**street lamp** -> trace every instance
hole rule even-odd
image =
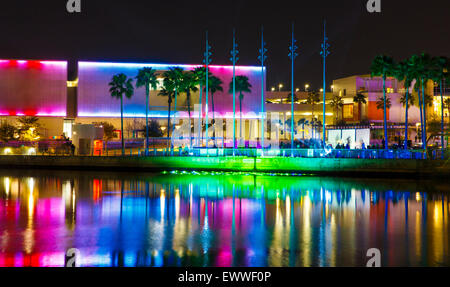
[[[275,91],[275,87],[272,87],[271,90],[273,93]]]
[[[331,85],[331,90],[333,93],[334,87],[334,85]]]
[[[310,87],[309,84],[305,84],[305,91],[308,91],[309,87]]]
[[[296,88],[296,92],[299,92],[301,90],[298,88]]]
[[[321,87],[320,92],[323,92],[323,88],[322,89]]]
[[[280,92],[283,87],[283,84],[279,84],[278,86]]]

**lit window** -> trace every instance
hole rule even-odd
[[[347,104],[349,105],[344,105],[343,108],[343,117],[346,119],[353,119],[354,115],[353,117],[353,104]]]

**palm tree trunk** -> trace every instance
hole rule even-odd
[[[440,83],[440,87],[441,105],[441,143],[442,154],[441,156],[443,160],[444,158],[444,154],[445,150],[444,145],[444,108],[443,91],[442,87],[443,85],[443,80],[441,79]]]
[[[212,106],[213,120],[213,132],[214,144],[216,147],[216,127],[215,116],[214,99],[214,95],[211,91],[211,102]]]
[[[198,130],[198,135],[197,133],[198,139],[197,138],[198,144],[199,148],[202,144],[202,107],[202,96],[203,86],[201,82],[200,83],[199,100],[199,113]]]
[[[303,129],[302,134],[302,138],[304,141],[305,137],[305,132],[304,127],[305,129],[305,125],[303,122],[302,127],[302,131]]]
[[[405,96],[406,100],[405,107],[405,132],[404,149],[407,150],[408,148],[408,118],[409,100],[409,94],[408,90],[406,90],[406,94]]]
[[[123,96],[122,94],[120,98],[121,102],[121,134],[122,150],[122,156],[126,155],[125,154],[125,147],[124,138],[123,121]]]
[[[423,111],[422,106],[421,89],[420,85],[419,83],[418,94],[419,105],[420,115],[421,131],[422,135],[421,136],[421,140],[423,143]]]
[[[170,124],[171,110],[171,98],[170,100],[171,95],[169,93],[168,98],[169,96],[168,105],[168,120],[167,133],[167,137],[169,141],[170,138],[170,132],[171,128]]]
[[[146,114],[146,127],[145,144],[145,156],[148,156],[149,137],[149,133],[148,118],[148,113],[149,99],[149,95],[150,89],[148,84],[146,87],[146,104],[145,108]]]
[[[190,147],[192,147],[192,136],[191,121],[191,117],[190,106],[191,108],[190,101],[190,89],[188,89],[186,93],[188,109],[189,125],[189,135],[190,143]]]
[[[359,101],[358,105],[359,119],[361,123],[362,120],[362,103],[360,102]]]
[[[242,93],[240,93],[239,99],[240,109],[239,107],[240,111],[240,140],[242,140]]]
[[[384,107],[383,109],[384,113],[384,129],[385,143],[385,147],[386,151],[389,147],[388,146],[388,141],[387,124],[387,114],[386,97],[386,76],[383,76],[383,89]]]
[[[174,124],[172,128],[171,141],[171,149],[173,149],[174,148],[173,143],[173,135],[176,128],[176,118],[177,114],[176,116],[177,110],[177,97],[178,95],[177,88],[175,89],[175,93],[174,110]]]
[[[423,136],[423,148],[426,152],[427,146],[427,140],[426,121],[426,111],[425,92],[424,81],[423,77],[421,81],[422,83],[422,97],[423,115]],[[425,155],[426,157],[426,154]]]

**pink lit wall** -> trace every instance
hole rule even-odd
[[[0,60],[0,116],[47,116],[62,117],[66,116],[67,78],[67,62],[53,61],[37,61],[15,60]]]
[[[123,73],[130,77],[135,78],[139,69],[143,67],[151,67],[160,72],[166,71],[171,67],[179,67],[185,70],[192,70],[199,65],[140,64],[122,63],[79,62],[78,67],[79,82],[78,87],[78,117],[120,117],[120,101],[110,96],[108,83],[110,82],[113,76],[119,73]],[[243,109],[244,117],[254,118],[258,115],[261,109],[261,75],[262,71],[261,67],[241,66],[236,67],[236,76],[242,75],[248,77],[249,81],[252,86],[251,93],[244,94]],[[232,66],[213,66],[210,67],[212,74],[220,78],[223,82],[223,92],[217,92],[214,96],[216,116],[228,117],[232,117],[233,107],[232,95],[228,93],[230,83],[233,73]],[[145,89],[141,88],[136,90],[134,96],[130,99],[124,99],[124,112],[126,117],[145,117]],[[167,99],[156,95],[158,91],[153,91],[150,97],[150,117],[167,117]],[[185,111],[187,110],[185,93],[179,95],[177,106],[179,110]],[[194,115],[193,110],[194,104],[198,104],[198,93],[193,93],[192,98],[192,115]],[[239,102],[237,93],[236,98],[236,111],[239,112]],[[205,107],[205,97],[203,93],[203,111]],[[211,98],[209,98],[209,110],[211,114]],[[181,116],[187,116],[186,111]]]

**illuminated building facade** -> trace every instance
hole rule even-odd
[[[13,120],[17,117],[34,115],[42,118],[42,124],[47,127],[45,135],[59,135],[62,133],[63,121],[67,113],[67,62],[61,61],[37,61],[15,60],[0,60],[0,118]]]
[[[179,67],[186,71],[192,70],[201,66],[197,65],[158,64],[144,63],[139,64],[129,63],[78,62],[77,77],[68,80],[68,62],[46,61],[0,60],[0,116],[7,118],[22,116],[39,116],[46,130],[45,137],[60,136],[64,132],[69,135],[73,123],[88,124],[102,122],[110,122],[115,128],[120,129],[120,101],[111,97],[108,84],[114,75],[123,73],[134,80],[140,68],[150,67],[156,70],[160,84],[157,90],[151,92],[149,102],[149,118],[158,120],[163,130],[167,127],[168,106],[166,97],[162,97],[158,95],[162,82],[162,73],[173,67]],[[205,106],[205,93],[203,92],[202,108],[204,117],[207,108],[210,121],[213,116],[212,104],[214,104],[214,114],[215,118],[233,118],[233,102],[232,95],[229,90],[233,72],[232,66],[213,66],[209,67],[211,73],[222,81],[222,91],[214,92],[214,103],[210,91],[208,100],[209,106]],[[243,93],[242,111],[247,127],[250,119],[260,118],[261,104],[261,72],[265,74],[260,67],[236,66],[236,75],[248,77],[251,88],[251,93]],[[145,115],[145,88],[136,89],[131,99],[124,99],[124,121],[125,137],[131,137],[135,131],[136,121],[140,121],[141,126]],[[189,116],[186,96],[184,92],[178,94],[177,108],[177,118],[186,120]],[[190,108],[192,120],[198,116],[195,105],[199,105],[199,91],[191,93],[191,99]],[[239,120],[239,94],[237,91],[236,108],[236,119]],[[170,116],[174,117],[174,102],[172,103]]]
[[[381,77],[372,77],[369,75],[358,75],[339,79],[333,81],[333,95],[342,97],[343,103],[343,107],[339,109],[335,109],[336,117],[336,126],[332,127],[335,131],[342,131],[343,137],[341,140],[345,143],[349,135],[358,134],[358,130],[364,130],[365,145],[381,145],[384,137],[383,128],[383,109],[377,109],[377,101],[383,97],[383,81]],[[400,100],[405,93],[405,88],[402,82],[394,78],[390,77],[386,79],[386,95],[390,100],[391,106],[387,111],[388,132],[389,140],[392,144],[403,142],[405,131],[404,125],[405,121],[405,109]],[[420,142],[420,136],[416,138],[420,124],[420,112],[418,107],[417,92],[413,90],[414,83],[409,91],[415,99],[415,106],[410,106],[408,114],[408,120],[409,126],[408,137],[412,145],[416,143]],[[365,97],[366,103],[358,103],[354,101],[354,97],[359,94]],[[351,146],[356,147],[360,144],[359,140],[352,137],[352,141]],[[430,88],[427,88],[426,93],[431,94]],[[370,130],[370,135],[365,133]]]

